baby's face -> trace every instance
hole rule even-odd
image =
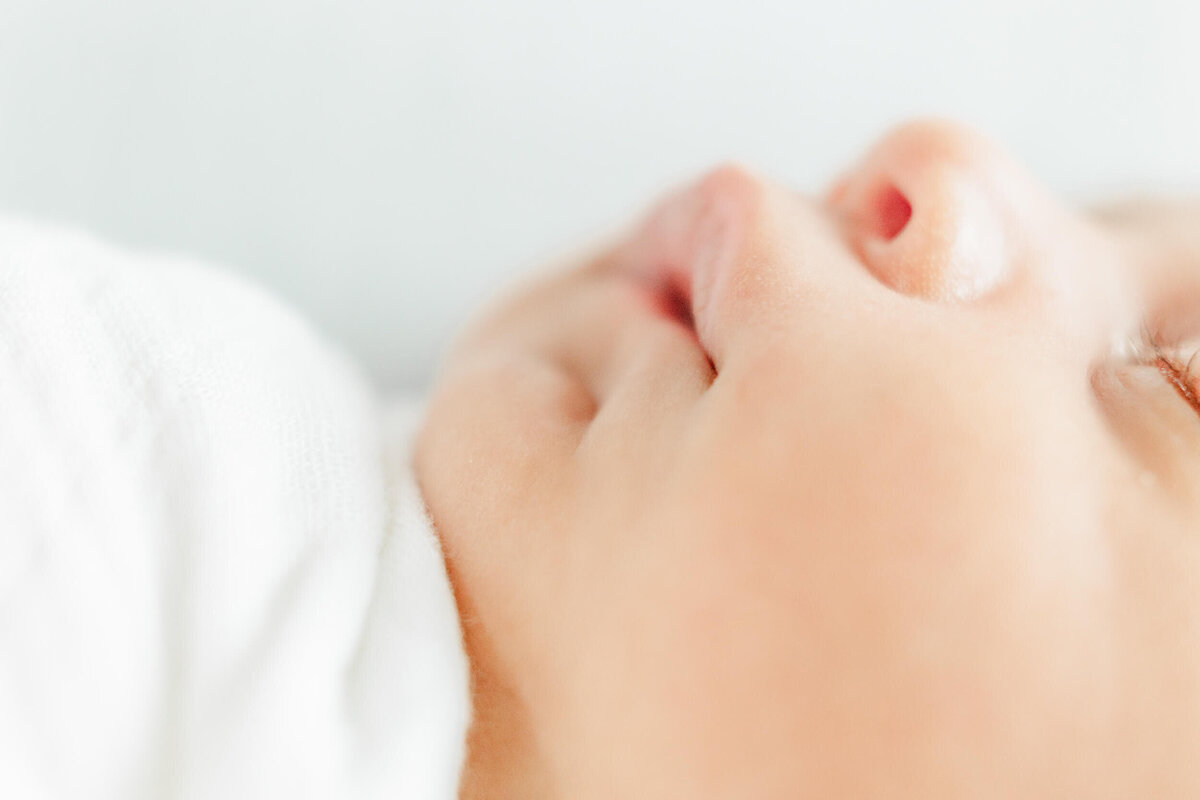
[[[418,471],[455,580],[481,705],[476,758],[495,752],[486,720],[521,719],[504,746],[532,758],[558,792],[570,797],[1200,797],[1200,402],[1188,369],[1188,339],[1200,342],[1200,263],[1189,265],[1185,226],[1148,213],[1084,217],[1051,198],[991,143],[958,128],[920,123],[891,133],[822,200],[808,199],[737,168],[722,168],[660,205],[629,238],[497,307],[461,341],[442,374],[418,449]]]

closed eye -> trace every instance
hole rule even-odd
[[[1160,354],[1155,357],[1154,365],[1176,390],[1178,394],[1200,413],[1200,398],[1197,387],[1198,383],[1193,368],[1200,350],[1196,350],[1185,362],[1174,359],[1165,354]]]
[[[1194,347],[1190,350],[1179,344],[1173,345],[1166,342],[1161,334],[1144,327],[1142,331],[1141,346],[1137,349],[1140,361],[1157,369],[1178,394],[1195,410],[1200,414],[1200,374],[1196,371],[1200,366],[1200,347]]]

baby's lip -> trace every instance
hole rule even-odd
[[[670,319],[684,327],[695,337],[695,328],[690,299],[686,284],[681,285],[681,281],[677,275],[666,273],[659,279],[646,284],[650,294],[652,307],[660,316]]]
[[[693,308],[693,288],[697,272],[697,259],[688,240],[694,238],[695,219],[679,206],[682,198],[674,197],[662,203],[639,228],[622,248],[617,260],[619,273],[641,286],[650,312],[685,329],[696,345],[711,360],[698,337]]]
[[[808,230],[791,224],[795,213],[797,222],[824,213],[810,207],[803,212],[781,188],[736,165],[723,165],[657,206],[626,244],[619,260],[627,272],[659,289],[668,308],[686,307],[691,314],[678,317],[686,323],[717,370],[735,350],[753,346],[755,329],[778,329],[777,315],[783,314],[802,283],[814,285],[816,278],[800,279],[784,259],[773,257],[787,237],[808,235]],[[841,250],[830,231],[816,232],[812,235],[830,237],[828,244]]]
[[[721,260],[728,255],[732,238],[729,210],[723,207],[720,195],[697,190],[693,187],[679,191],[659,203],[622,248],[617,262],[621,271],[647,286],[653,306],[657,312],[685,327],[698,342],[696,311],[696,290],[705,295],[719,277]]]
[[[696,203],[687,191],[682,191],[660,202],[637,228],[624,247],[620,262],[623,271],[642,280],[653,282],[670,282],[683,287],[690,283],[690,254],[687,246],[695,220]]]

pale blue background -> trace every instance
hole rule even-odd
[[[890,122],[936,111],[973,122],[1005,141],[1056,187],[1083,197],[1136,185],[1191,187],[1200,185],[1200,3],[1150,0],[1144,2],[1023,0],[989,3],[942,0],[737,3],[554,0],[346,2],[312,0],[0,0],[0,208],[80,223],[122,242],[189,251],[236,266],[282,293],[389,385],[416,385],[426,380],[439,347],[478,299],[544,254],[623,219],[660,188],[720,159],[736,156],[803,188],[816,188]]]

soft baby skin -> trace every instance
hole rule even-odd
[[[660,204],[631,234],[504,299],[461,338],[442,370],[417,447],[418,479],[442,541],[466,636],[476,713],[462,791],[464,797],[663,798],[1180,798],[1200,796],[1200,413],[1188,362],[1200,337],[1200,265],[1189,210],[1174,205],[1082,213],[1057,200],[994,144],[958,126],[924,121],[892,131],[821,199],[802,196],[738,166],[720,167]]]

